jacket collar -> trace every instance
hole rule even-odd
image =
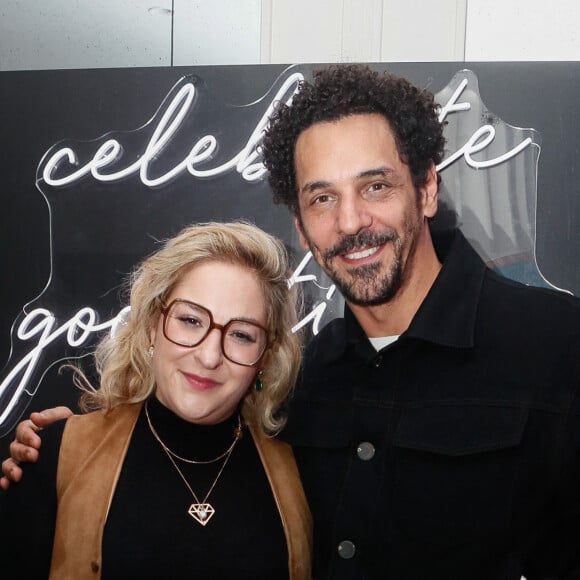
[[[422,340],[445,346],[460,348],[469,348],[474,346],[475,327],[481,291],[486,269],[485,264],[458,229],[434,234],[433,238],[436,252],[442,263],[442,267],[433,285],[401,338],[410,338]],[[372,348],[351,310],[345,305],[344,319],[332,321],[323,336],[334,348],[324,350],[326,360],[335,360],[343,355],[348,345],[358,345],[357,349],[362,347],[364,353],[368,350],[366,345]]]

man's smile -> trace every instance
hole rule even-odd
[[[368,248],[359,250],[342,255],[345,259],[354,261],[363,259],[373,255],[379,251],[382,246],[375,246]]]

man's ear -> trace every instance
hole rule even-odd
[[[420,188],[423,217],[431,218],[436,214],[438,205],[438,178],[435,166],[432,162],[431,165],[427,172],[427,176],[424,184]]]
[[[300,246],[301,244],[302,248],[307,250],[309,249],[309,245],[304,235],[301,222],[298,215],[294,215],[294,224],[296,229],[299,236]]]

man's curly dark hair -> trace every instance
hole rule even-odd
[[[384,116],[390,125],[402,161],[408,165],[415,188],[423,186],[431,163],[437,164],[442,161],[445,142],[442,123],[438,121],[438,108],[431,93],[415,86],[405,79],[386,72],[377,72],[364,65],[351,64],[347,65],[334,65],[315,71],[313,82],[302,81],[298,91],[294,96],[291,106],[280,102],[271,118],[262,143],[264,163],[269,172],[269,181],[276,203],[286,204],[294,213],[298,213],[298,205],[294,158],[295,145],[300,134],[315,123],[335,120],[354,114],[378,113]]]

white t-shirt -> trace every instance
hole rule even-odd
[[[377,352],[383,348],[393,343],[398,339],[400,335],[394,335],[390,336],[370,338],[369,336],[369,340]]]

